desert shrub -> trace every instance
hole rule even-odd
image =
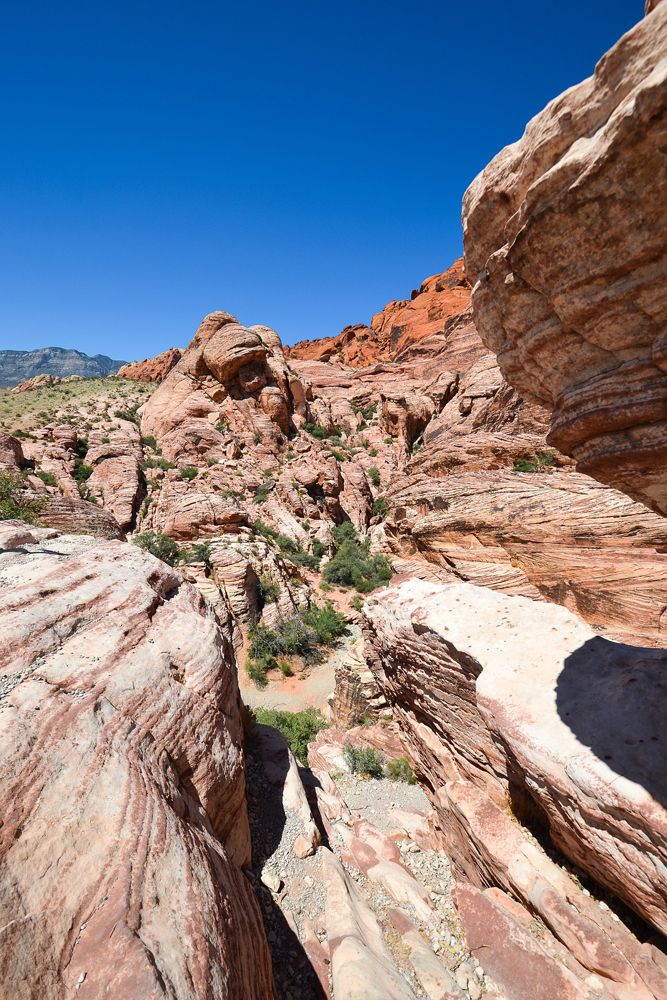
[[[261,574],[258,580],[258,584],[260,600],[262,607],[266,604],[275,603],[280,595],[280,588],[279,584],[266,574]]]
[[[401,757],[394,760],[389,761],[386,766],[386,775],[390,780],[404,782],[410,785],[414,785],[416,781],[411,765],[406,757]]]
[[[388,515],[389,509],[387,502],[382,496],[378,498],[374,499],[372,506],[372,515],[384,518]]]
[[[176,467],[174,463],[165,459],[160,457],[156,458],[151,457],[143,460],[140,467],[144,470],[154,468],[159,468],[165,471],[167,471]]]
[[[46,485],[53,486],[57,486],[57,480],[54,474],[43,470],[36,470],[35,475],[43,481]]]
[[[293,676],[294,672],[288,660],[278,660],[278,666],[282,675],[286,677],[290,677]]]
[[[138,425],[139,421],[137,414],[137,410],[139,409],[140,403],[136,403],[121,410],[116,410],[114,413],[114,417],[132,422]]]
[[[368,539],[361,543],[353,526],[348,521],[332,530],[337,553],[324,567],[323,574],[326,582],[343,586],[354,586],[359,593],[367,593],[390,580],[393,574],[390,563],[384,555],[378,554],[370,555],[370,543]]]
[[[393,444],[393,438],[390,436],[383,438],[383,442],[385,445],[389,445]]]
[[[319,644],[330,646],[334,645],[336,639],[343,635],[346,629],[346,619],[344,614],[336,611],[332,603],[328,601],[321,607],[315,603],[301,613],[302,620],[307,627],[313,630]]]
[[[350,599],[350,605],[353,609],[357,611],[361,611],[363,606],[363,600],[360,595],[356,594]]]
[[[216,423],[215,428],[219,433],[225,433],[229,428],[229,422],[225,419],[221,419]]]
[[[148,531],[135,536],[132,540],[134,543],[143,549],[169,565],[173,567],[181,555],[179,547],[176,542],[161,533],[152,531]]]
[[[316,559],[320,560],[326,551],[326,547],[322,541],[316,538],[312,542],[312,554]]]
[[[184,550],[180,550],[178,561],[188,564],[191,563],[203,562],[207,564],[210,562],[211,550],[210,543],[195,542],[189,549]]]
[[[262,439],[260,433],[256,432],[253,437],[253,442],[256,446],[260,444]]]
[[[258,661],[249,659],[246,664],[245,671],[258,688],[264,688],[268,685],[267,671],[265,666]]]
[[[300,543],[286,535],[277,531],[258,518],[254,523],[254,530],[263,537],[274,542],[278,547],[282,556],[297,565],[301,565],[314,570],[318,569],[321,557],[325,550],[323,545],[320,552],[313,541],[313,553],[308,553]]]
[[[342,462],[346,460],[346,455],[342,452],[333,448],[327,448],[328,454],[332,455],[338,462]]]
[[[250,627],[248,654],[249,659],[259,663],[267,670],[277,667],[277,657],[298,656],[307,663],[320,662],[322,658],[320,647],[334,645],[336,639],[346,630],[345,616],[335,611],[331,603],[326,603],[323,608],[315,604],[292,617],[281,621],[273,628],[257,623]]]
[[[326,593],[331,592],[333,589],[330,584],[329,585],[325,580],[321,581],[319,585],[320,589],[321,590]]]
[[[0,471],[0,520],[18,519],[30,524],[38,524],[38,516],[44,505],[44,499],[30,494],[25,489],[25,477],[18,472]]]
[[[362,406],[354,402],[351,403],[354,414],[361,414],[363,420],[368,421],[372,420],[376,413],[377,407],[377,403],[366,405],[368,406]]]
[[[336,438],[340,439],[341,435],[341,428],[337,425],[333,425],[333,429],[330,433],[327,429],[316,423],[308,422],[304,424],[303,429],[313,437],[319,440],[324,440],[328,438]]]
[[[379,470],[373,466],[367,470],[368,479],[376,488],[380,486],[381,480]]]
[[[518,472],[537,473],[545,471],[551,468],[555,464],[556,453],[552,448],[545,451],[537,452],[532,459],[518,459],[514,462],[513,471]]]
[[[18,439],[27,439],[29,435],[23,430],[19,428],[12,431],[11,434],[14,437]]]
[[[352,773],[357,774],[367,775],[371,777],[381,777],[383,774],[383,769],[385,758],[378,751],[371,747],[355,747],[349,741],[344,744],[343,752],[346,763]]]
[[[370,448],[368,453],[370,457],[377,457],[378,453],[377,449],[373,447],[374,448]]]
[[[159,449],[155,437],[152,435],[142,436],[142,444],[146,447],[148,447],[157,452]]]
[[[307,748],[309,743],[313,741],[319,731],[326,728],[327,724],[320,711],[314,708],[309,708],[299,712],[292,712],[267,708],[256,708],[253,713],[256,722],[274,727],[280,732],[288,744],[295,757],[303,764],[307,764]]]
[[[413,443],[411,447],[411,454],[416,454],[422,449],[423,445],[423,439],[420,435]]]
[[[179,471],[180,477],[184,480],[188,481],[192,481],[198,475],[198,471],[196,468],[187,466],[182,466]]]
[[[273,483],[266,482],[257,487],[254,492],[253,498],[256,503],[261,504],[266,501],[273,486]]]

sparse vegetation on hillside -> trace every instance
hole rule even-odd
[[[44,499],[29,493],[25,486],[25,478],[21,473],[8,471],[0,471],[0,520],[18,519],[30,524],[37,524],[39,515],[44,506]]]
[[[315,604],[290,618],[281,621],[273,628],[257,623],[251,627],[246,669],[250,677],[261,687],[266,684],[266,671],[278,667],[278,657],[298,657],[305,663],[320,662],[322,658],[321,647],[331,647],[346,629],[345,615],[336,611],[328,601],[323,607]]]
[[[327,728],[327,724],[319,709],[309,708],[299,712],[292,712],[266,708],[258,708],[253,711],[253,719],[258,723],[274,727],[281,733],[297,760],[303,764],[307,764],[307,747],[321,730]]]
[[[349,742],[344,743],[343,752],[346,763],[352,773],[377,778],[382,777],[385,760],[384,756],[372,747],[356,747]]]
[[[181,554],[180,549],[176,542],[161,533],[153,531],[149,531],[136,535],[132,540],[134,543],[143,549],[169,565],[174,566],[178,560]]]
[[[301,544],[288,536],[277,531],[260,519],[256,519],[253,525],[255,532],[265,538],[274,542],[278,547],[283,557],[297,565],[301,565],[314,570],[318,569],[321,558],[325,550],[324,545],[317,538],[312,543],[312,553],[308,553]]]
[[[537,452],[532,459],[517,459],[514,463],[513,472],[537,473],[549,471],[555,465],[556,453],[552,448],[548,450]]]
[[[334,528],[332,533],[336,550],[334,557],[325,565],[323,572],[324,579],[329,583],[345,587],[355,587],[359,593],[367,593],[388,582],[393,574],[390,563],[384,555],[370,553],[370,542],[368,538],[361,542],[353,526],[349,521]]]
[[[143,383],[118,379],[94,378],[17,393],[13,393],[8,389],[0,389],[0,430],[10,433],[15,437],[24,438],[35,430],[56,420],[60,423],[71,423],[78,427],[89,417],[104,415],[104,410],[114,405],[119,406],[121,413],[127,405],[135,410],[148,399],[158,383]],[[113,420],[111,413],[107,413],[105,418]]]
[[[386,766],[386,776],[393,781],[400,781],[413,786],[416,782],[415,776],[409,761],[406,757],[400,757],[396,759],[389,761]]]

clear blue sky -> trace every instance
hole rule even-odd
[[[1,136],[0,348],[26,349],[56,345],[133,360],[188,341],[203,314],[219,307],[234,313],[243,322],[275,326],[285,342],[337,333],[346,323],[365,321],[389,299],[404,297],[425,277],[449,264],[461,251],[460,200],[470,180],[501,147],[519,137],[527,120],[562,90],[590,74],[596,61],[643,14],[643,0],[561,0],[554,4],[385,0],[381,2],[191,2],[44,3],[4,3],[0,17]]]

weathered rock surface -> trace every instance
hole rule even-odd
[[[14,998],[75,996],[215,998],[269,998],[273,995],[270,963],[259,912],[241,868],[249,858],[238,691],[231,643],[197,592],[167,566],[127,543],[95,541],[4,522],[0,527],[0,542],[12,546],[0,552],[0,788],[3,822],[0,832],[0,978],[2,995]]]
[[[148,382],[162,382],[173,368],[181,360],[182,352],[176,348],[171,348],[156,356],[142,361],[131,362],[122,366],[116,373],[117,378]]]
[[[521,935],[534,933],[531,914],[537,913],[548,931],[536,943],[564,981],[579,980],[571,995],[583,997],[590,976],[598,977],[610,997],[661,997],[667,990],[667,958],[657,948],[641,943],[548,857],[534,838],[511,817],[512,812],[552,841],[561,852],[662,932],[667,928],[667,883],[664,879],[667,821],[664,762],[665,652],[613,642],[598,636],[563,607],[504,595],[466,584],[447,586],[411,580],[366,600],[366,641],[372,650],[370,665],[393,710],[420,777],[431,795],[458,877],[478,888],[495,887],[493,902],[502,908],[496,926],[507,928],[517,921],[522,933],[508,931],[519,972],[531,957]],[[479,938],[478,908],[492,905],[467,895],[461,918]],[[500,958],[491,973],[508,989],[508,972]]]
[[[373,317],[370,327],[359,324],[347,327],[336,337],[301,342],[284,350],[287,356],[295,360],[338,361],[353,368],[362,368],[380,361],[391,361],[400,358],[401,353],[445,329],[447,321],[465,310],[470,300],[469,287],[464,274],[463,261],[458,259],[453,265],[442,273],[429,278],[413,293],[410,300],[392,301]]]
[[[665,160],[667,89],[667,5],[659,4],[600,60],[593,76],[554,100],[528,124],[522,140],[503,150],[475,180],[465,195],[463,213],[467,275],[474,284],[472,297],[475,321],[482,339],[496,353],[503,373],[521,392],[542,402],[551,412],[550,443],[577,460],[579,470],[626,493],[658,511],[667,513],[667,343],[665,339],[667,288],[667,164]]]

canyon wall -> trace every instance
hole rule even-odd
[[[246,998],[265,1000],[273,996],[271,965],[259,909],[242,869],[250,860],[250,841],[246,809],[240,704],[231,639],[196,590],[165,564],[127,543],[69,535],[6,520],[0,528],[0,793],[3,821],[0,830],[0,978],[3,994],[16,1000],[70,996],[95,999],[110,992],[121,997]]]
[[[538,400],[551,412],[549,443],[576,459],[579,470],[624,492],[662,514],[667,511],[667,343],[664,332],[667,321],[667,160],[667,6],[662,2],[601,58],[593,76],[556,98],[528,124],[521,140],[503,150],[470,185],[463,206],[466,272],[473,285],[472,298],[475,322],[483,341],[492,349],[507,380],[527,396]]]

